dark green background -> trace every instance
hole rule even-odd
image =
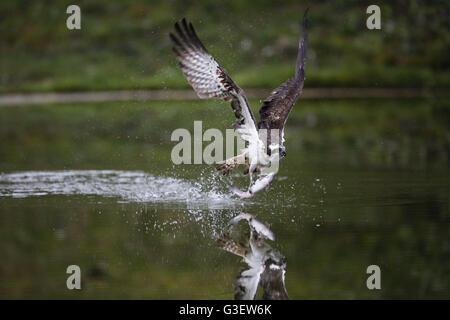
[[[174,1],[170,0],[134,1],[65,1],[2,1],[0,8],[1,91],[91,90],[95,89],[188,87],[181,76],[171,51],[168,33],[173,30],[174,23],[184,17],[193,22],[202,41],[242,87],[275,87],[292,75],[297,51],[300,23],[305,10],[309,5],[310,31],[307,76],[309,86],[327,86],[449,87],[450,81],[448,53],[450,49],[449,18],[450,8],[448,1],[377,1],[381,9],[381,30],[366,29],[367,7],[373,3],[369,1],[242,1]],[[81,9],[81,30],[69,31],[66,26],[66,9],[69,4],[78,4]]]

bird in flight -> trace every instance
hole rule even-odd
[[[234,228],[240,220],[247,220],[250,230],[250,234],[247,243],[243,244],[236,242],[231,235],[233,230],[224,232],[221,237],[217,239],[217,246],[221,249],[241,257],[248,266],[248,268],[240,272],[233,284],[235,293],[234,296],[236,300],[254,300],[259,286],[263,288],[262,299],[267,300],[285,300],[289,299],[285,286],[285,272],[287,260],[280,252],[272,248],[264,239],[275,240],[274,235],[267,225],[258,220],[253,216],[247,213],[241,213],[230,221],[229,225]]]
[[[278,168],[278,160],[286,156],[286,150],[284,144],[284,129],[289,114],[297,99],[301,95],[305,78],[304,68],[306,60],[307,42],[307,17],[307,9],[303,18],[303,33],[300,38],[294,76],[279,86],[263,102],[259,110],[260,118],[257,123],[244,91],[231,78],[225,70],[207,50],[198,37],[191,23],[187,23],[184,18],[180,23],[175,23],[175,34],[171,33],[170,37],[174,45],[173,50],[179,61],[179,65],[184,75],[200,99],[213,98],[220,98],[226,101],[230,101],[236,120],[233,126],[238,136],[246,142],[246,147],[236,156],[216,163],[216,168],[224,174],[228,173],[240,164],[245,164],[246,168],[244,174],[249,174],[250,184],[247,191],[241,191],[233,184],[229,189],[242,198],[248,198],[268,187],[273,180]],[[252,179],[254,174],[258,175],[256,180]]]

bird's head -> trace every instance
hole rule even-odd
[[[266,267],[270,267],[273,270],[281,269],[285,269],[286,267],[287,261],[286,257],[277,250],[273,249],[275,250],[270,250],[267,254],[265,262]]]
[[[280,158],[286,157],[287,153],[286,152],[286,148],[284,146],[280,146],[279,150],[279,154]]]

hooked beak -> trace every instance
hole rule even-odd
[[[282,267],[285,268],[287,263],[287,259],[284,257],[283,257],[280,262]]]

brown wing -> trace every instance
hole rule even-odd
[[[230,102],[236,118],[236,122],[234,126],[235,130],[240,134],[242,139],[247,141],[258,138],[255,119],[244,92],[231,78],[226,72],[206,49],[199,39],[191,23],[188,24],[184,18],[181,23],[175,23],[176,35],[170,34],[171,39],[174,44],[173,50],[179,61],[179,65],[184,75],[199,97],[203,99],[218,97]]]
[[[295,76],[279,86],[278,88],[274,90],[270,96],[264,100],[262,105],[259,111],[260,115],[260,120],[258,124],[258,129],[278,129],[282,131],[286,122],[288,115],[299,96],[301,95],[304,83],[305,77],[304,67],[306,59],[307,43],[307,22],[306,18],[308,10],[306,10],[303,20],[303,35],[300,39],[296,65]]]
[[[247,249],[241,245],[237,243],[232,239],[230,237],[224,236],[220,238],[218,238],[216,243],[219,248],[244,258],[247,253]]]
[[[263,289],[262,300],[290,300],[286,290],[284,280],[285,266],[279,266],[275,260],[269,259],[265,261],[265,268],[263,273],[261,274],[260,285]],[[271,265],[273,262],[277,268],[272,268]]]

